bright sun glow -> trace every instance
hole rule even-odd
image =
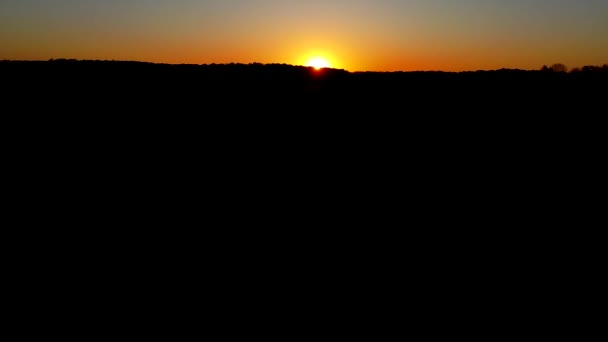
[[[306,66],[313,67],[317,70],[319,70],[323,68],[329,68],[332,66],[331,65],[328,61],[328,60],[322,57],[313,57],[307,61]]]

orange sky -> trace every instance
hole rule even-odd
[[[44,60],[54,58],[133,60],[169,63],[282,63],[302,65],[312,56],[322,56],[329,60],[333,67],[356,71],[439,70],[452,71],[507,68],[538,69],[544,64],[564,63],[570,67],[608,63],[608,1],[602,0],[373,0],[190,0],[172,1],[150,0],[3,0],[0,4],[0,59]]]

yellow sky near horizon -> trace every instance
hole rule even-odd
[[[5,0],[0,5],[0,59],[41,60],[56,58],[131,60],[165,63],[281,63],[302,65],[315,56],[329,60],[332,67],[353,71],[472,70],[490,70],[504,68],[539,69],[543,64],[563,63],[571,67],[608,63],[608,1],[598,0],[463,0],[459,1],[441,0],[323,0],[298,1],[292,0],[185,0],[178,1],[140,0],[123,1],[114,0]]]

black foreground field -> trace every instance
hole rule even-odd
[[[608,68],[586,67],[576,72],[531,71],[507,69],[488,71],[452,72],[353,72],[337,69],[324,69],[317,71],[312,68],[282,64],[266,64],[178,65],[135,62],[105,61],[52,60],[47,62],[29,61],[1,61],[2,92],[18,98],[28,105],[38,105],[43,98],[49,108],[57,106],[70,110],[72,103],[87,111],[93,111],[118,104],[137,104],[143,110],[157,109],[176,114],[186,110],[190,113],[234,113],[239,110],[280,113],[289,113],[312,110],[329,114],[364,113],[369,115],[444,114],[461,110],[460,115],[473,111],[480,114],[502,113],[516,115],[526,112],[537,115],[547,111],[565,108],[586,111],[589,104],[602,97],[607,88]]]
[[[373,136],[379,138],[435,134],[452,137],[483,134],[540,135],[565,129],[574,134],[573,127],[599,128],[591,123],[603,119],[608,88],[608,67],[584,67],[575,72],[533,71],[506,69],[487,71],[455,72],[350,72],[338,69],[322,69],[282,64],[263,64],[177,65],[122,61],[60,60],[45,61],[0,61],[1,86],[6,120],[30,118],[36,122],[67,127],[81,123],[92,129],[103,127],[111,131],[132,125],[149,126],[169,134],[169,126],[178,131],[203,130],[215,125],[230,130],[289,132],[305,134]]]
[[[48,62],[0,62],[5,178],[13,190],[7,210],[17,212],[23,225],[42,226],[50,238],[73,241],[74,237],[90,234],[79,247],[86,251],[67,255],[71,261],[93,250],[99,259],[115,254],[117,268],[134,277],[144,264],[154,275],[162,264],[178,277],[198,274],[201,257],[219,269],[218,274],[242,275],[246,280],[219,285],[237,294],[239,285],[266,273],[283,277],[284,270],[294,270],[293,282],[300,282],[300,270],[308,267],[327,279],[370,272],[374,281],[401,286],[390,278],[425,279],[420,289],[459,298],[463,290],[478,293],[487,281],[505,284],[505,271],[526,279],[543,278],[548,258],[571,250],[568,244],[550,242],[551,238],[568,240],[580,226],[594,227],[587,212],[598,212],[601,202],[593,199],[604,173],[607,74],[604,69],[569,73],[511,70],[452,73],[439,72],[355,73],[330,69],[320,71],[287,65],[166,65],[129,62],[56,61]],[[63,237],[47,227],[54,224],[79,228]],[[483,278],[479,286],[458,285],[461,278]],[[569,260],[554,259],[555,273],[561,275]],[[519,297],[510,287],[504,301]],[[547,295],[547,304],[555,305],[555,296]],[[125,247],[108,250],[117,240]],[[548,286],[540,286],[538,293],[549,293]],[[91,269],[86,257],[81,269]],[[136,254],[136,263],[124,263]],[[516,284],[525,294],[530,288]],[[355,295],[345,297],[351,306]],[[336,292],[349,294],[340,285]]]
[[[477,164],[485,169],[504,170],[524,162],[538,164],[550,159],[582,158],[604,144],[608,73],[605,67],[585,67],[576,72],[508,70],[457,72],[349,72],[337,69],[316,70],[306,67],[276,64],[178,65],[112,61],[53,60],[49,61],[0,61],[1,89],[6,133],[19,138],[10,140],[16,149],[28,146],[35,150],[76,151],[82,156],[104,153],[109,157],[122,157],[124,161],[161,155],[176,161],[200,162],[207,160],[223,160],[226,164],[236,163],[248,169],[289,160],[281,167],[302,170],[322,162],[332,166],[348,160],[365,169],[386,163],[422,167],[430,174],[446,171],[452,176]]]
[[[603,212],[595,195],[604,173],[607,72],[598,70],[568,73],[510,70],[458,73],[428,72],[394,73],[354,73],[280,65],[163,65],[129,62],[54,61],[50,62],[0,62],[5,190],[9,188],[5,210],[18,221],[6,230],[26,236],[8,260],[37,281],[17,281],[49,317],[66,307],[66,298],[76,298],[73,312],[108,307],[125,324],[133,326],[133,312],[149,326],[170,303],[221,302],[210,323],[234,330],[228,311],[259,318],[260,309],[310,308],[334,325],[336,311],[349,313],[338,320],[353,322],[368,307],[391,308],[371,311],[379,326],[402,326],[402,314],[393,314],[393,303],[413,303],[414,324],[428,331],[511,333],[533,326],[561,332],[572,323],[561,295],[572,290],[567,275],[584,285],[602,283],[595,278],[602,239],[586,232],[598,226],[587,212]],[[172,319],[194,326],[191,310],[172,310]],[[280,315],[279,323],[291,332],[303,330],[290,316]],[[452,318],[438,328],[435,317],[467,317],[467,326]],[[376,339],[386,332],[366,326],[365,336]],[[74,320],[82,328],[92,325],[91,315],[78,315],[84,323]],[[14,259],[30,257],[32,267],[23,267]],[[248,333],[264,330],[249,319]],[[504,309],[506,320],[485,313]],[[472,324],[467,309],[482,313]],[[158,300],[159,294],[170,293],[171,301]]]

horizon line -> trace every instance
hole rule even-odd
[[[62,58],[38,59],[1,59],[0,62],[44,62],[65,61],[88,62],[110,62],[137,63],[159,65],[186,66],[204,66],[223,65],[227,66],[232,65],[279,65],[315,69],[315,67],[281,62],[264,63],[255,61],[248,63],[239,62],[211,63],[181,63],[155,62],[142,60],[102,59],[81,59],[60,57]],[[392,70],[388,71],[368,70],[359,70],[353,71],[342,68],[334,67],[324,67],[317,70],[331,70],[344,71],[350,73],[397,73],[420,72],[456,73],[479,72],[504,71],[541,71],[541,69],[554,65],[564,65],[561,63],[554,63],[550,64],[545,64],[537,69],[531,69],[511,68],[505,67],[494,69],[480,69],[472,70],[450,71],[438,69],[428,70]],[[569,71],[586,67],[598,67],[603,68],[608,67],[608,62],[601,65],[587,65],[568,68]]]

